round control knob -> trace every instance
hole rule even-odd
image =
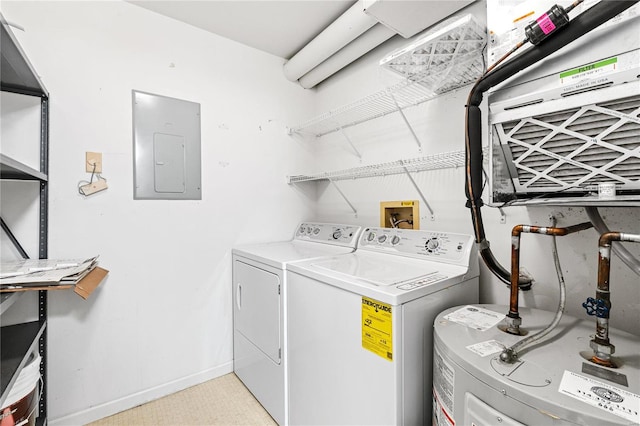
[[[440,245],[440,242],[437,237],[433,237],[426,242],[425,247],[427,251],[432,252],[438,249]]]
[[[305,227],[303,226],[301,226],[298,231],[299,234],[303,234],[305,231]]]
[[[316,227],[313,232],[315,234],[313,235],[318,235],[320,231],[320,230],[321,229]]]
[[[342,234],[341,230],[335,230],[332,235],[335,240],[339,239],[342,235]]]
[[[387,235],[382,235],[378,237],[378,243],[384,243],[387,239]]]
[[[372,242],[375,238],[376,237],[375,233],[371,232],[367,235],[367,241]]]
[[[400,241],[400,237],[396,235],[392,237],[391,244],[393,245],[397,245]]]
[[[312,229],[311,227],[307,227],[306,232],[307,234],[311,234],[312,233]]]

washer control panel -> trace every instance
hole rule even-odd
[[[294,239],[299,240],[303,240],[355,247],[357,241],[361,231],[361,227],[352,225],[304,222],[300,224],[296,231]]]
[[[436,272],[427,276],[416,281],[395,286],[399,289],[404,290],[410,290],[428,285],[442,280],[448,278],[448,275],[442,274]]]
[[[358,249],[363,249],[386,252],[393,252],[399,255],[421,258],[428,257],[434,260],[454,262],[466,261],[473,244],[473,237],[469,235],[453,233],[405,229],[368,227],[364,229],[358,245]]]

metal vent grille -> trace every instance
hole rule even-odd
[[[569,192],[591,190],[598,184],[605,182],[615,183],[618,190],[640,190],[640,96],[632,96],[601,103],[597,103],[551,113],[500,123],[495,125],[505,156],[510,157],[512,179],[516,192],[542,192],[565,191]]]
[[[475,81],[480,77],[486,68],[482,51],[486,43],[486,31],[471,14],[460,17],[455,17],[445,21],[410,44],[389,54],[379,62],[381,66],[411,81],[417,82],[433,93],[444,93]]]

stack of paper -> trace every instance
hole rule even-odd
[[[65,285],[69,286],[76,284],[97,266],[97,262],[98,256],[87,259],[66,260],[46,259],[30,259],[0,263],[0,291],[7,290],[25,289],[31,287],[35,287]]]

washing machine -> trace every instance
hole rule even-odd
[[[289,268],[287,309],[288,313],[288,348],[289,422],[295,425],[421,425],[431,420],[431,369],[433,319],[445,308],[463,303],[478,303],[478,260],[472,236],[453,233],[389,228],[365,228],[358,242],[358,249],[350,254],[293,263]]]
[[[297,227],[293,240],[238,247],[232,249],[234,347],[234,372],[279,425],[287,423],[286,396],[286,325],[287,265],[295,261],[345,254],[354,251],[361,230],[359,226],[322,223],[302,223]]]
[[[506,348],[527,337],[505,333],[500,329],[502,321],[509,310],[508,306],[471,304],[448,309],[439,314],[434,323],[433,426],[470,425],[483,426],[506,425],[640,425],[640,337],[610,328],[608,337],[615,348],[613,359],[616,369],[592,363],[590,342],[596,331],[596,321],[581,320],[564,314],[558,325],[547,335],[530,346],[523,349],[514,363],[501,362],[499,354]],[[540,331],[552,323],[555,313],[529,308],[520,308],[521,328],[530,333]]]

